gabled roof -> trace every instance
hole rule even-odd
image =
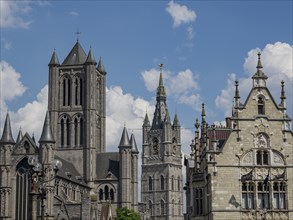
[[[87,58],[87,56],[85,52],[81,46],[78,41],[77,41],[73,48],[72,49],[63,62],[62,65],[75,65],[84,64]]]
[[[96,178],[99,180],[107,179],[109,172],[112,174],[111,177],[111,179],[119,179],[119,152],[108,152],[104,153],[97,153],[96,158],[97,163],[96,166]]]
[[[219,147],[221,150],[224,145],[226,141],[229,137],[231,133],[231,129],[229,128],[219,128],[211,129],[213,128],[208,128],[207,133],[207,137],[208,137],[210,141],[209,142],[210,148],[212,145],[212,140],[217,140],[218,145],[216,146]]]

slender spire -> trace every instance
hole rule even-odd
[[[164,100],[166,99],[166,94],[165,89],[163,83],[163,76],[162,72],[163,64],[161,64],[159,65],[160,69],[160,72],[159,85],[157,89],[157,101]]]
[[[168,109],[166,109],[166,112],[164,122],[170,124],[171,123],[170,116]]]
[[[285,108],[286,106],[285,99],[286,99],[284,86],[284,82],[282,79],[281,84],[281,98],[280,96],[281,101],[280,106]]]
[[[5,144],[15,144],[15,142],[12,135],[10,121],[9,113],[7,111],[7,113],[4,126],[2,137],[0,141],[0,143]]]
[[[54,49],[51,59],[48,65],[49,66],[56,66],[60,65],[57,55],[55,49]]]
[[[203,106],[205,106],[203,102],[202,105],[202,115],[201,113],[202,118],[202,122],[205,122],[205,118],[206,114],[205,111],[205,107]]]
[[[130,142],[132,147],[132,152],[135,153],[139,153],[136,142],[135,138],[133,133],[132,133],[130,138]]]
[[[97,63],[92,52],[92,49],[90,48],[87,58],[85,63],[90,64],[96,65]]]
[[[121,138],[119,146],[119,148],[122,147],[130,147],[132,146],[130,142],[127,130],[125,126],[124,127]]]
[[[40,138],[39,143],[55,143],[55,140],[54,140],[50,124],[50,118],[48,110],[46,113],[46,117],[44,123],[42,133]]]
[[[105,74],[106,74],[106,72],[102,62],[102,59],[100,58],[97,69],[100,73]]]
[[[173,126],[180,126],[180,124],[177,114],[177,113],[176,111],[173,122]]]
[[[150,123],[147,112],[145,115],[143,126],[150,126]]]
[[[236,80],[235,83],[235,97],[234,95],[235,105],[237,107],[239,107],[239,102],[240,98],[238,86],[238,80]]]
[[[23,134],[21,128],[20,128],[17,138],[16,143],[19,143],[23,137]]]
[[[258,78],[266,79],[268,78],[261,69],[263,68],[261,61],[261,54],[259,51],[258,56],[258,60],[256,68],[257,68],[257,72],[254,74],[252,78],[255,78],[253,79]]]

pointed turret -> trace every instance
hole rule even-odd
[[[268,78],[261,69],[263,68],[261,61],[261,54],[259,51],[258,55],[258,59],[257,66],[256,65],[257,70],[255,74],[252,76],[253,82],[253,86],[256,87],[265,87],[266,85],[266,79]]]
[[[60,65],[57,55],[55,49],[54,50],[54,51],[52,55],[51,59],[48,65],[49,66],[56,66]]]
[[[169,113],[168,109],[166,109],[166,113],[164,121],[164,123],[171,124],[170,114]]]
[[[23,137],[23,134],[21,128],[20,128],[17,138],[16,143],[19,143]]]
[[[6,118],[3,131],[2,137],[0,141],[0,143],[5,144],[15,144],[15,142],[12,135],[10,121],[9,113],[7,112]]]
[[[174,118],[173,122],[173,126],[180,126],[180,123],[176,112]]]
[[[162,72],[163,64],[160,64],[160,72],[159,85],[157,89],[157,101],[166,100],[166,95],[165,88],[163,84],[163,77]]]
[[[131,147],[131,145],[128,134],[126,127],[124,125],[124,127],[121,138],[119,146],[119,148],[122,147]]]
[[[143,126],[150,126],[150,123],[147,112],[145,115]]]
[[[97,69],[100,73],[105,74],[106,74],[106,72],[102,62],[102,59],[100,58]]]
[[[77,41],[73,48],[72,49],[63,62],[62,65],[75,65],[84,64],[87,58],[87,56],[83,49],[78,41]]]
[[[97,63],[92,52],[92,49],[90,49],[85,63],[89,64],[96,65]]]
[[[135,138],[133,133],[132,133],[130,138],[130,142],[132,147],[132,152],[135,153],[139,153],[136,142]]]
[[[49,113],[47,110],[46,116],[43,127],[42,133],[40,138],[39,143],[55,143],[55,140],[54,140],[50,124],[50,120]]]
[[[284,87],[284,82],[282,79],[281,84],[281,94],[280,98],[281,100],[280,107],[286,108],[286,104],[285,101],[286,99]]]

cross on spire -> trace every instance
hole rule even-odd
[[[77,41],[79,41],[79,36],[81,33],[78,29],[77,32],[74,33],[77,35]]]

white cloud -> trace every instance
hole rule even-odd
[[[245,57],[244,69],[250,77],[239,79],[239,86],[240,96],[242,97],[241,101],[244,102],[243,98],[246,98],[249,92],[252,87],[252,81],[251,77],[256,71],[257,59],[257,53],[261,51],[261,60],[263,67],[263,72],[268,76],[267,85],[275,100],[279,105],[279,100],[281,88],[280,83],[283,79],[285,82],[285,90],[287,98],[286,100],[287,104],[287,111],[292,118],[292,105],[293,105],[292,101],[293,93],[292,89],[293,85],[293,66],[292,62],[293,50],[293,46],[286,43],[277,42],[273,44],[267,44],[262,50],[258,48],[253,49],[249,51],[246,58]],[[235,90],[234,82],[236,78],[235,74],[230,74],[228,78],[226,88],[222,90],[220,95],[215,100],[217,108],[221,109],[225,112],[225,116],[231,115],[231,111],[233,98]]]
[[[196,17],[196,13],[192,10],[188,9],[187,6],[178,4],[173,1],[171,1],[168,3],[168,7],[166,9],[173,19],[173,23],[174,27],[177,27],[183,24],[189,23],[195,21]]]
[[[79,14],[77,13],[78,12],[73,11],[69,12],[69,15],[74,16],[79,16]]]
[[[20,96],[25,92],[26,88],[22,83],[20,80],[21,74],[16,71],[10,64],[3,60],[1,61],[0,62],[0,77],[1,93],[0,100],[1,106],[0,105],[1,110],[2,108],[7,105],[5,103],[12,100],[16,97]]]
[[[29,13],[31,11],[30,2],[28,1],[0,1],[1,14],[0,17],[0,27],[5,28],[29,28],[29,26],[32,22],[31,20],[27,20],[23,18],[24,15]]]

